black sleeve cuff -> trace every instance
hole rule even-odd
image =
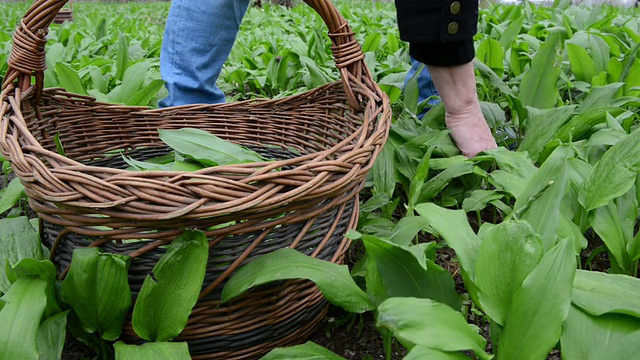
[[[473,39],[451,42],[415,43],[409,43],[409,51],[410,55],[417,60],[428,65],[439,66],[451,66],[462,65],[472,61],[475,56],[475,51]]]

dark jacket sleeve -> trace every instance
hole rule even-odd
[[[472,60],[475,53],[473,47],[473,36],[477,33],[478,10],[478,0],[395,0],[398,25],[401,39],[410,43],[410,54],[421,61],[430,65],[447,66],[463,64]]]

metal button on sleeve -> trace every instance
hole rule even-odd
[[[458,32],[459,28],[459,24],[457,22],[453,21],[448,24],[447,30],[450,35],[454,35]]]
[[[460,6],[461,8],[460,2],[456,1],[453,1],[450,6],[450,10],[451,14],[456,15],[460,12]]]

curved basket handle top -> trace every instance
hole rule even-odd
[[[15,82],[24,91],[31,85],[31,77],[34,75],[37,95],[38,99],[43,89],[44,77],[44,72],[46,68],[45,53],[46,38],[49,27],[56,15],[69,0],[36,0],[24,17],[20,25],[13,35],[13,44],[8,63],[8,69],[2,84],[2,92]],[[364,61],[365,57],[348,24],[330,0],[304,0],[304,2],[316,11],[321,17],[327,26],[332,44],[331,48],[350,106],[357,111],[361,111],[363,107],[351,84],[356,83],[372,90],[377,88]]]

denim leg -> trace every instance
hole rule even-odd
[[[418,92],[418,102],[420,103],[432,96],[438,96],[439,94],[433,82],[430,74],[426,65],[424,67],[418,76],[417,80]],[[415,59],[411,57],[411,67],[406,76],[404,84],[406,86],[407,82],[416,74],[421,67],[422,63]],[[439,104],[439,99],[434,99],[429,100],[428,104],[432,106]],[[427,107],[420,115],[419,113],[420,117],[424,115],[428,109]]]
[[[225,101],[225,95],[215,84],[234,44],[242,19],[247,10],[250,0],[173,0],[166,23],[160,58],[160,71],[168,92],[168,97],[160,101],[159,106],[163,107],[199,103],[220,103]]]

